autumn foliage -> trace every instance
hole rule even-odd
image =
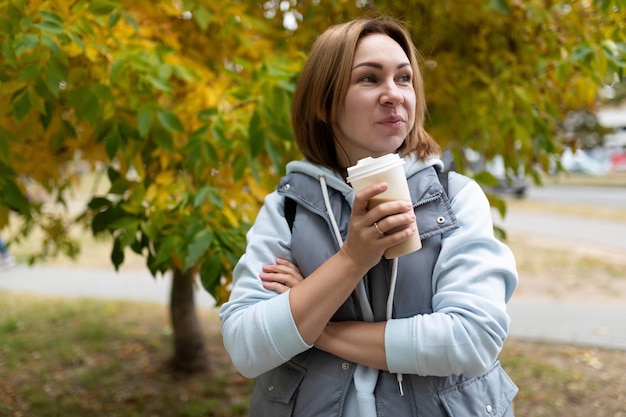
[[[595,107],[600,86],[622,79],[626,53],[626,2],[619,0],[556,2],[542,0],[398,1],[236,1],[1,0],[0,11],[0,229],[13,230],[11,238],[17,241],[39,227],[44,233],[41,253],[33,254],[32,262],[60,251],[72,255],[79,249],[67,231],[76,222],[88,225],[95,234],[111,236],[113,266],[120,267],[128,250],[142,255],[153,274],[173,270],[199,275],[218,301],[224,300],[230,271],[243,249],[244,235],[266,193],[273,188],[287,161],[299,157],[293,143],[289,117],[290,95],[304,56],[316,35],[335,22],[362,15],[385,13],[405,20],[422,55],[429,108],[428,128],[443,146],[452,148],[463,170],[462,150],[468,146],[487,156],[501,154],[508,166],[524,165],[529,176],[545,169],[561,150],[559,135],[563,118],[569,110]],[[87,170],[105,174],[107,190],[88,196],[86,211],[63,210],[79,177]],[[33,189],[45,190],[46,200],[38,199]],[[470,173],[488,184],[487,173]]]

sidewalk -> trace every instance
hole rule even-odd
[[[508,308],[512,319],[510,331],[510,338],[574,345],[587,346],[626,350],[626,306],[591,304],[578,305],[573,303],[553,301],[537,301],[526,299],[517,300],[514,296]],[[148,302],[154,302],[168,306],[171,280],[168,276],[152,277],[147,270],[122,271],[90,269],[70,267],[66,268],[40,265],[32,267],[18,265],[12,269],[0,270],[0,290],[67,297],[87,297]],[[200,287],[196,292],[196,304],[199,308],[214,309],[215,303],[211,296]]]
[[[78,267],[61,267],[38,265],[31,267],[19,264],[13,268],[0,270],[0,291],[4,290],[23,293],[31,293],[51,296],[70,297],[87,297],[103,299],[114,299],[145,302],[153,302],[168,306],[171,284],[171,276],[162,276],[152,277],[148,270],[136,270],[115,272],[111,265],[111,269],[90,269]],[[215,302],[208,292],[199,286],[196,291],[195,296],[196,305],[200,308],[211,308],[215,307]]]

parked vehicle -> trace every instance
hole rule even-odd
[[[525,196],[528,186],[528,182],[524,174],[523,167],[520,167],[517,171],[512,168],[505,168],[504,160],[501,155],[497,155],[493,158],[489,160],[486,159],[479,153],[469,148],[464,151],[465,162],[470,170],[476,174],[484,171],[488,172],[497,179],[497,184],[492,186],[483,186],[488,191],[499,194],[511,194],[521,198]],[[453,158],[450,152],[446,151],[443,159],[447,169],[455,169]]]

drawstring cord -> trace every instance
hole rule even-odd
[[[386,306],[387,306],[386,313],[386,319],[391,320],[393,316],[393,304],[396,286],[397,275],[398,263],[398,259],[397,257],[393,259],[392,266],[392,273],[390,285],[389,293]],[[403,373],[398,373],[396,374],[400,392],[400,396],[404,396],[402,383],[403,379]]]
[[[325,176],[321,175],[320,174],[319,178],[321,189],[323,195],[326,208],[327,212],[328,212],[333,229],[337,238],[340,249],[343,245],[343,241],[337,224],[330,204],[330,200],[327,188]]]
[[[330,200],[325,176],[320,175],[319,178],[321,189],[324,199],[325,206],[327,211],[340,248],[343,246],[343,241],[330,204]],[[392,264],[392,273],[389,293],[387,301],[386,316],[387,320],[392,319],[393,313],[393,303],[397,278],[398,258],[394,258]],[[361,280],[357,286],[357,295],[360,300],[367,300],[367,295],[363,281]],[[403,396],[403,384],[402,386],[403,377],[402,373],[397,373],[397,380],[399,385],[400,395]],[[368,321],[373,321],[373,315],[365,310],[364,311],[364,316],[371,316]]]

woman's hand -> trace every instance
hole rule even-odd
[[[288,261],[277,257],[275,264],[267,265],[263,265],[263,272],[259,276],[263,282],[263,287],[267,289],[282,293],[302,282],[303,278],[299,270],[295,265]]]
[[[341,251],[356,263],[367,270],[378,263],[385,250],[406,240],[416,232],[414,211],[411,202],[399,200],[383,202],[375,205],[375,198],[389,188],[386,183],[378,183],[365,188],[356,194],[351,215],[348,236]]]

